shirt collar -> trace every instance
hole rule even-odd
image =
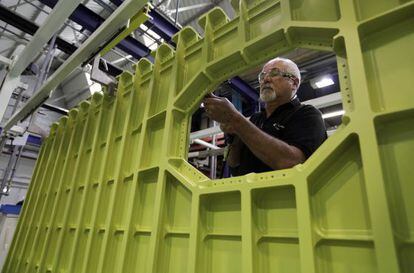
[[[286,103],[281,105],[273,111],[273,113],[268,117],[270,118],[275,115],[283,111],[293,107],[298,106],[301,104],[296,94],[290,101]],[[263,117],[267,117],[266,116],[265,108],[264,107],[261,111],[261,115],[263,115]]]

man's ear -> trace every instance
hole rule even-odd
[[[290,78],[290,79],[292,83],[292,85],[294,89],[298,89],[299,85],[299,79],[297,78]]]

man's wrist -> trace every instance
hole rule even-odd
[[[243,121],[244,123],[246,120],[246,118],[241,114],[239,112],[237,116],[236,114],[232,120],[232,126],[235,132],[235,134],[238,134],[240,130],[240,129],[243,125]]]

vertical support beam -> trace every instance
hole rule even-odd
[[[367,81],[364,60],[361,50],[362,48],[361,40],[358,30],[358,25],[357,16],[355,11],[354,2],[340,0],[339,5],[342,16],[348,19],[347,28],[342,31],[345,43],[346,56],[348,61],[351,82],[358,83],[358,99],[352,101],[354,109],[348,114],[353,121],[355,126],[365,129],[358,132],[360,142],[361,156],[366,184],[367,198],[371,221],[374,243],[376,250],[376,258],[378,266],[378,272],[385,273],[394,273],[401,272],[396,246],[396,240],[391,220],[389,204],[387,201],[387,190],[385,186],[385,180],[382,171],[377,171],[382,169],[378,147],[378,141],[374,124],[374,119],[375,113],[372,113]]]
[[[8,190],[4,192],[3,191],[3,190],[7,183],[9,179],[9,175],[12,168],[13,163],[15,155],[15,147],[13,144],[11,149],[12,149],[9,159],[8,163],[5,170],[4,171],[3,177],[1,181],[0,188],[0,200],[3,194],[7,194]]]
[[[55,49],[55,47],[56,35],[54,35],[49,45],[48,51],[45,57],[44,61],[42,65],[39,73],[37,76],[37,80],[35,84],[34,91],[35,93],[38,89],[43,83],[47,78],[49,70],[53,60]],[[31,117],[28,127],[29,128],[35,123],[37,115],[37,111],[34,111],[34,112]]]
[[[241,220],[241,225],[242,247],[242,266],[243,270],[242,273],[249,273],[254,272],[253,255],[253,251],[255,244],[252,226],[252,220],[253,222],[252,215],[253,215],[252,210],[252,197],[251,190],[248,188],[241,191],[241,209],[242,213]]]

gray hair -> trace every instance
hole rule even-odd
[[[298,87],[297,88],[294,92],[295,95],[296,93],[296,92],[300,85],[301,81],[301,76],[300,71],[296,63],[289,59],[281,57],[277,57],[275,58],[270,60],[266,63],[272,62],[279,61],[283,62],[286,66],[285,71],[282,71],[288,73],[289,73],[295,76],[299,81]]]

